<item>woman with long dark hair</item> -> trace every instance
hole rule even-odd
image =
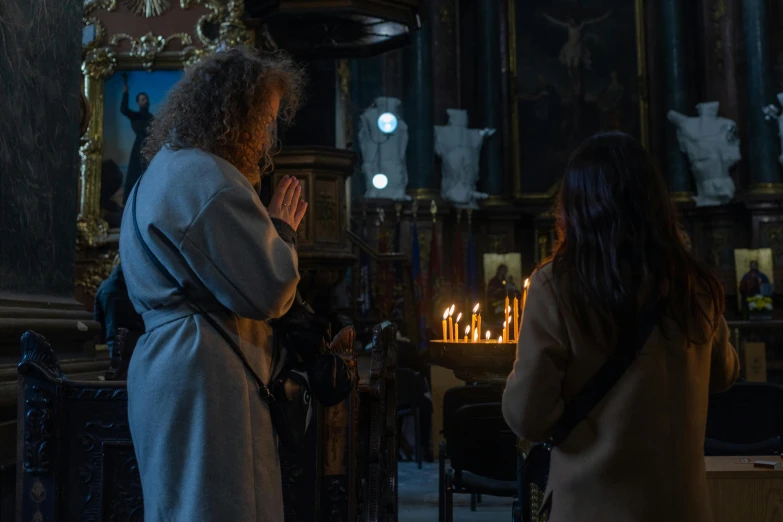
[[[646,302],[654,303],[655,326],[618,382],[552,452],[544,509],[550,510],[550,521],[710,521],[703,450],[709,392],[730,388],[738,374],[739,364],[723,314],[725,298],[719,281],[685,249],[676,213],[665,184],[644,149],[633,138],[617,132],[592,136],[575,151],[565,172],[557,204],[558,241],[552,259],[532,274],[518,342],[518,355],[503,397],[503,415],[514,432],[528,441],[544,441],[553,435],[566,405],[590,381],[617,347],[620,331],[635,320]]]

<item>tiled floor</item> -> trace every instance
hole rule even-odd
[[[407,462],[400,462],[398,474],[399,494],[399,512],[398,521],[403,522],[438,522],[438,468],[437,463],[424,463],[422,471],[418,469],[415,463]],[[470,511],[470,495],[454,495],[454,522],[506,522],[511,519],[511,498],[490,497],[484,496],[475,513]]]

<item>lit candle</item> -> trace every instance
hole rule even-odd
[[[454,341],[453,334],[454,330],[453,329],[453,322],[452,317],[454,310],[454,305],[448,309],[448,334],[450,338],[449,340]]]
[[[465,331],[464,342],[466,343],[468,342],[468,338],[471,328],[470,326],[466,326]]]
[[[505,320],[503,324],[502,334],[502,338],[508,339],[508,328],[507,323]]]
[[[485,337],[486,341],[489,342],[491,335],[489,330],[487,330]]]
[[[529,282],[529,278],[525,280],[524,285],[524,290],[522,296],[522,300],[520,310],[520,318],[521,316],[520,326],[521,328],[521,323],[523,320],[524,312],[526,305],[526,301],[528,293]]]
[[[447,325],[447,321],[448,313],[449,309],[447,308],[445,312],[444,312],[442,324],[443,334],[443,338],[444,342],[448,340]]]
[[[472,331],[476,331],[476,326],[477,316],[479,308],[479,304],[477,303],[473,309],[472,313],[471,324],[470,326]],[[479,328],[480,330],[480,325]]]
[[[476,329],[479,333],[481,331],[482,327],[482,321],[481,312],[480,309],[477,318],[477,324]]]
[[[509,316],[510,306],[508,293],[505,298],[504,317],[506,325],[510,324],[509,320]],[[504,328],[504,338],[508,338],[507,337],[505,330],[505,326]]]
[[[499,336],[498,341],[499,345],[501,343],[503,343],[503,336],[501,336],[503,335]]]
[[[519,329],[518,327],[519,305],[519,300],[515,295],[513,305],[513,340],[516,341],[518,340]]]
[[[454,327],[454,341],[458,341],[459,337],[459,322],[462,316],[462,313],[459,313],[456,319]]]

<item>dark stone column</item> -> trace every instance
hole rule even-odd
[[[673,110],[686,114],[693,112],[688,100],[685,60],[685,47],[682,6],[680,0],[660,0],[660,32],[661,60],[664,78],[664,94],[665,112]],[[668,121],[665,127],[667,163],[667,180],[670,192],[678,194],[692,191],[692,184],[687,159],[680,149],[676,135],[676,128]]]
[[[763,185],[781,182],[780,169],[777,158],[780,153],[777,134],[778,130],[775,122],[767,121],[763,112],[763,107],[774,102],[771,93],[771,65],[767,25],[769,21],[766,0],[742,0],[742,13],[746,55],[747,101],[747,120],[748,136],[752,137],[748,145],[748,162],[751,180],[751,185]]]
[[[432,0],[429,4],[429,14],[432,25],[431,33],[433,62],[432,69],[434,91],[438,93],[434,100],[433,108],[435,125],[445,125],[448,119],[445,111],[449,108],[459,108],[458,46],[456,21],[458,17],[456,0]]]
[[[70,378],[88,378],[79,374],[109,367],[107,359],[99,364],[83,359],[73,363],[73,352],[84,352],[85,340],[95,337],[97,324],[74,298],[74,275],[79,168],[81,31],[84,1],[79,0],[2,0],[0,11],[0,86],[0,246],[0,361],[17,364],[21,358],[20,336],[28,328],[46,336],[57,353],[71,352],[71,362],[62,363],[63,369]],[[12,450],[0,452],[0,520],[13,520],[13,485],[15,462],[12,449],[16,448],[17,376],[9,365],[0,380],[0,447]]]
[[[0,192],[0,356],[18,357],[20,335],[27,329],[33,329],[49,338],[55,350],[66,351],[82,344],[84,339],[95,334],[90,316],[74,298],[74,274],[78,193],[81,84],[81,34],[83,2],[76,0],[43,0],[37,3],[24,0],[3,0],[3,58],[0,62],[3,94],[0,98]],[[86,322],[78,329],[77,319]]]
[[[500,19],[501,2],[494,0],[478,0],[477,5],[477,39],[479,67],[476,72],[477,76],[478,114],[471,123],[471,127],[494,128],[497,132],[492,136],[485,139],[482,152],[481,171],[481,189],[491,195],[497,196],[504,193],[502,145],[501,86]]]
[[[403,109],[409,135],[407,151],[407,163],[409,180],[408,189],[413,196],[432,197],[437,186],[435,181],[434,164],[433,94],[432,74],[431,23],[424,12],[421,29],[411,35],[411,43],[406,52],[406,94]]]

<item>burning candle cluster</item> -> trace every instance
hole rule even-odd
[[[524,283],[524,289],[521,302],[516,296],[512,300],[506,295],[504,313],[505,319],[503,323],[501,334],[495,339],[489,329],[482,335],[482,320],[480,304],[476,304],[472,311],[470,326],[464,327],[464,336],[460,340],[460,333],[459,324],[463,314],[459,312],[454,321],[454,316],[456,305],[452,305],[445,309],[442,320],[443,342],[450,342],[476,343],[483,342],[512,343],[518,341],[518,335],[521,324],[521,314],[524,310],[529,280],[527,278]]]

